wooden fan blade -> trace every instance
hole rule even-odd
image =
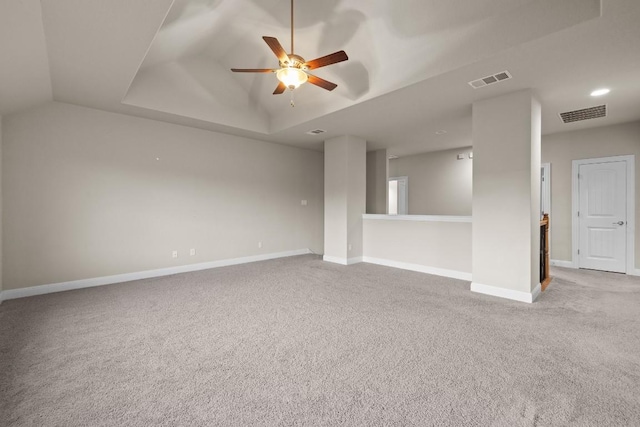
[[[237,72],[256,73],[271,73],[276,71],[278,70],[272,69],[242,69],[232,68],[231,71],[233,72]]]
[[[347,55],[344,51],[339,51],[307,62],[303,65],[311,69],[315,69],[336,63],[344,61],[349,59]]]
[[[274,37],[263,36],[264,41],[267,43],[278,59],[282,63],[288,63],[289,57],[284,49],[276,38]]]
[[[337,87],[337,86],[338,85],[313,75],[309,74],[308,75],[308,82],[315,85],[320,87],[329,91],[331,91]]]
[[[273,93],[274,95],[281,94],[285,91],[287,87],[286,86],[284,83],[280,82],[276,88]]]

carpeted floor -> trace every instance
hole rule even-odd
[[[535,304],[525,304],[471,293],[467,282],[366,264],[346,267],[323,262],[317,256],[309,255],[9,301],[0,305],[0,426],[180,426],[293,425],[610,426],[640,426],[640,278],[589,271],[554,269],[555,280]]]

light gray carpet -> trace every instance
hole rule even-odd
[[[365,264],[346,267],[322,262],[317,256],[309,255],[10,301],[0,305],[0,426],[140,426],[281,425],[624,426],[640,426],[640,279],[605,273],[556,269],[554,282],[537,303],[529,305],[471,293],[467,282]]]

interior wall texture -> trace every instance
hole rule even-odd
[[[388,208],[388,157],[386,149],[372,151],[367,153],[366,164],[366,176],[367,180],[366,187],[366,213],[375,214],[387,214]]]
[[[472,226],[471,222],[400,221],[372,219],[364,219],[364,256],[367,257],[453,271],[461,273],[471,273],[472,267]]]
[[[472,211],[472,159],[468,158],[472,147],[432,152],[393,159],[389,161],[389,177],[408,176],[408,213],[412,215],[451,215],[470,216]],[[464,158],[460,160],[456,159],[458,154],[463,154]]]
[[[2,246],[3,248],[2,241],[2,210],[3,212],[2,205],[2,146],[3,136],[2,125],[3,119],[0,115],[0,294],[3,289],[2,270],[3,272],[2,257],[3,257],[2,252]],[[0,296],[0,298],[0,304],[2,301]]]
[[[4,203],[3,269],[4,289],[11,289],[219,260],[309,248],[314,252],[323,253],[323,153],[60,103],[52,102],[36,109],[4,117],[2,149],[2,187]],[[178,250],[178,258],[171,258],[174,250]],[[192,247],[197,254],[190,257]]]
[[[635,240],[635,267],[640,266],[640,204],[640,121],[635,122],[575,131],[565,132],[543,136],[542,151],[542,163],[551,163],[551,259],[571,261],[572,255],[572,160],[586,159],[624,155],[635,155],[635,219],[636,223]]]

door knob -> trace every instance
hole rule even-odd
[[[612,223],[615,225],[615,224],[619,225],[623,225],[626,223],[623,221],[620,221]]]

